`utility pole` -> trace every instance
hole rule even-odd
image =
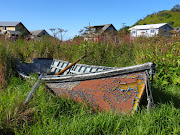
[[[124,32],[124,28],[126,23],[122,23],[123,27],[123,34]]]

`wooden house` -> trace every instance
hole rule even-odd
[[[32,39],[35,38],[43,36],[50,36],[50,35],[47,31],[43,29],[44,30],[40,30],[30,31],[32,35],[31,36]]]
[[[159,23],[157,24],[151,24],[141,25],[137,25],[133,27],[132,27],[129,29],[127,29],[131,31],[130,32],[131,37],[138,37],[142,36],[151,37],[156,36],[158,34],[168,35],[169,34],[168,32],[174,29],[173,28],[173,27],[167,23]]]
[[[19,33],[19,32],[23,35],[29,35],[30,33],[26,27],[20,22],[0,22],[0,30],[1,34],[5,34],[6,31],[20,31],[15,33]]]
[[[83,35],[84,35],[84,40],[97,40],[98,38],[98,36],[107,34],[108,35],[112,35],[116,32],[117,32],[116,28],[111,24],[107,24],[105,25],[101,25],[91,26],[85,27],[86,29]]]

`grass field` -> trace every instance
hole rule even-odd
[[[20,39],[16,41],[6,41],[2,39],[0,41],[0,82],[1,86],[0,93],[0,134],[68,134],[94,134],[130,134],[134,135],[155,134],[167,135],[172,134],[180,134],[180,68],[180,36],[168,38],[163,37],[145,38],[139,38],[131,42],[128,38],[120,38],[116,39],[116,43],[113,39],[109,40],[105,39],[99,42],[85,42],[79,39],[69,42],[61,42],[55,39],[51,39],[45,38],[39,41],[28,41]],[[23,103],[28,93],[35,82],[35,80],[23,80],[15,71],[14,58],[18,58],[22,61],[29,62],[35,57],[51,57],[66,60],[72,62],[77,59],[85,53],[85,50],[89,55],[80,63],[99,65],[120,67],[144,63],[149,61],[157,63],[156,71],[157,71],[154,81],[153,89],[153,95],[156,107],[149,112],[146,111],[146,105],[142,105],[134,115],[128,114],[118,114],[96,111],[84,104],[80,104],[69,99],[60,98],[48,91],[42,83],[28,106],[24,106]]]

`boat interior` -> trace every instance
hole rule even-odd
[[[34,58],[32,63],[20,63],[18,59],[17,62],[17,66],[18,72],[20,72],[26,75],[28,75],[32,73],[42,74],[49,75],[54,75],[58,73],[65,68],[71,64],[72,63],[70,63],[66,61],[49,58],[50,59],[44,58]],[[79,74],[92,73],[104,71],[115,69],[114,67],[97,66],[93,65],[80,64],[76,64],[67,70],[62,74],[60,75],[66,75]]]

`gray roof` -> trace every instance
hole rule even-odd
[[[0,22],[0,26],[15,26],[20,23],[22,22]]]
[[[44,31],[48,34],[44,29],[42,30],[40,30],[30,31],[31,34],[35,36],[39,35],[40,33]]]
[[[97,27],[102,27],[101,32],[104,32],[105,31],[112,25],[114,28],[116,30],[114,26],[111,24],[104,24],[106,25],[102,25],[90,26],[90,28]]]
[[[109,28],[107,27],[109,27],[113,24],[108,24],[106,25],[102,28],[103,32]]]
[[[151,24],[141,25],[137,25],[128,29],[129,30],[143,29],[154,29],[155,28],[156,29],[161,27],[165,25],[169,25],[169,28],[170,26],[173,30],[173,27],[167,23],[160,23],[156,24]]]
[[[19,31],[6,31],[5,33],[13,34],[16,35],[20,35],[22,33]]]

